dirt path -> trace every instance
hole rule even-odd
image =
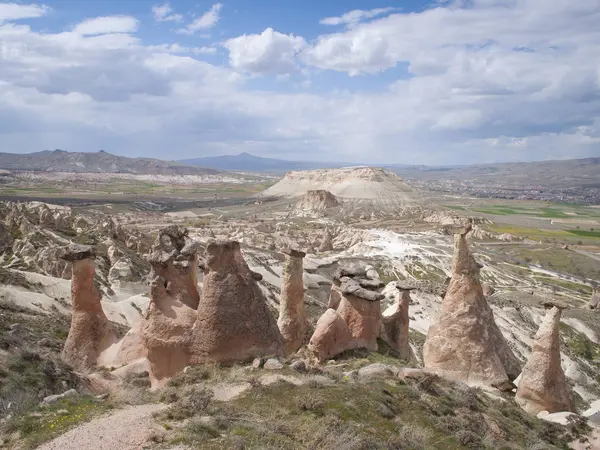
[[[137,406],[131,406],[100,417],[71,430],[63,435],[39,447],[38,450],[79,450],[83,449],[108,450],[127,450],[142,449],[146,445],[154,423],[152,414],[167,407],[163,404],[148,404]]]

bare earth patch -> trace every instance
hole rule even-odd
[[[102,417],[97,418],[86,424],[76,428],[57,438],[39,447],[39,450],[77,450],[85,448],[93,448],[97,450],[131,450],[141,448],[150,438],[153,427],[153,414],[166,408],[165,404],[149,404],[137,406],[131,406]]]

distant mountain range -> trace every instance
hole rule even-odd
[[[591,158],[564,160],[506,163],[447,167],[416,166],[402,167],[391,167],[400,177],[407,179],[429,181],[452,180],[459,181],[463,180],[484,186],[494,185],[515,186],[571,187],[600,188],[600,156]]]
[[[149,158],[130,158],[111,154],[104,151],[94,152],[69,152],[61,150],[53,150],[24,154],[0,153],[0,169],[16,171],[74,172],[83,173],[126,173],[144,175],[154,174],[161,175],[206,175],[221,173],[216,169],[191,166],[176,162],[171,162]]]
[[[454,166],[436,166],[389,164],[369,164],[372,166],[388,168],[403,178],[410,180],[428,180],[432,181],[449,180],[466,180],[484,185],[499,184],[520,186],[531,185],[562,187],[600,187],[600,157],[582,159],[491,164]],[[245,152],[237,155],[230,155],[181,160],[182,163],[222,170],[256,172],[267,172],[281,174],[290,171],[363,166],[368,164],[340,162],[315,162],[293,161],[258,157]]]
[[[257,172],[280,174],[290,171],[365,166],[366,164],[339,162],[320,162],[290,161],[256,156],[249,153],[181,160],[176,162],[149,158],[130,158],[111,154],[104,151],[94,152],[69,152],[61,150],[55,150],[24,154],[0,153],[0,169],[16,171],[72,172],[85,173],[126,173],[144,175],[203,175],[218,174],[222,171]],[[582,159],[459,166],[422,166],[391,164],[379,164],[375,166],[390,169],[403,178],[410,180],[439,181],[448,180],[465,180],[483,185],[491,185],[496,184],[520,186],[587,187],[600,187],[600,157]]]
[[[246,153],[242,153],[235,155],[228,155],[179,160],[180,163],[222,170],[233,171],[260,172],[264,172],[279,173],[296,170],[306,170],[332,168],[337,168],[353,166],[359,166],[361,164],[340,162],[320,162],[292,161],[269,158],[265,158]]]

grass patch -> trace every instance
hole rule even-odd
[[[253,388],[247,395],[226,403],[212,403],[195,417],[190,419],[187,425],[174,431],[170,443],[183,443],[208,449],[308,449],[339,450],[437,449],[454,450],[471,449],[528,448],[533,443],[539,443],[544,450],[565,449],[573,436],[564,427],[542,421],[528,415],[511,400],[504,402],[493,400],[476,390],[433,377],[430,383],[408,384],[396,379],[362,384],[341,381],[334,385],[326,386],[310,383],[298,387],[284,382]]]
[[[568,325],[561,323],[560,328],[563,334],[564,342],[567,348],[572,354],[589,362],[597,362],[600,369],[600,345],[594,343],[584,334],[576,331]],[[600,372],[597,372],[596,380],[600,382]]]
[[[596,231],[576,230],[568,230],[568,233],[578,236],[584,237],[595,238],[600,238],[600,231]]]
[[[110,403],[98,402],[92,397],[86,396],[75,396],[66,398],[54,404],[44,407],[39,407],[29,412],[10,419],[4,426],[3,432],[5,436],[19,436],[19,448],[32,449],[47,441],[52,439],[79,425],[88,421],[113,407]]]

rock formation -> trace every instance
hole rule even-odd
[[[396,287],[401,293],[401,297],[397,303],[391,306],[383,314],[381,333],[381,337],[393,350],[397,352],[399,357],[407,361],[415,359],[409,343],[409,319],[410,291],[415,288],[401,282],[397,282]]]
[[[141,335],[142,341],[147,350],[153,379],[157,381],[170,377],[182,370],[189,362],[189,351],[190,333],[196,318],[196,310],[200,297],[197,285],[198,243],[189,239],[187,228],[171,226],[160,231],[158,241],[148,259],[152,267],[150,275],[150,304],[141,325]]]
[[[318,250],[320,252],[332,251],[333,250],[333,246],[332,237],[330,232],[327,228],[324,232],[323,238]]]
[[[45,228],[54,228],[55,224],[55,220],[51,210],[50,210],[48,206],[44,204],[40,210],[39,219],[39,225]]]
[[[309,343],[309,349],[315,356],[321,362],[345,350],[360,348],[364,348],[373,351],[378,349],[377,338],[380,333],[382,318],[380,302],[385,296],[377,291],[384,285],[380,281],[367,278],[364,270],[357,270],[341,268],[336,271],[329,301],[329,308],[319,320]]]
[[[296,249],[288,248],[283,251],[285,258],[283,270],[283,279],[281,291],[279,316],[277,324],[283,338],[286,354],[293,354],[305,343],[307,331],[309,326],[307,317],[304,306],[303,260],[306,255],[305,253]]]
[[[242,257],[239,243],[235,241],[214,241],[207,246],[202,295],[198,309],[197,320],[194,327],[192,363],[215,361],[227,363],[246,360],[267,355],[283,356],[284,352],[283,340],[279,331],[276,321],[269,311],[266,300],[251,271]]]
[[[79,370],[89,369],[96,365],[99,355],[117,341],[115,332],[104,313],[101,304],[101,297],[94,283],[95,266],[94,261],[96,255],[93,247],[78,245],[73,245],[63,250],[62,259],[72,262],[72,314],[70,330],[62,353],[63,359]]]
[[[466,236],[471,229],[470,225],[458,231],[454,237],[454,253],[451,279],[437,318],[431,324],[424,347],[424,367],[447,377],[473,384],[500,385],[506,381],[515,379],[520,372],[520,365],[495,322],[492,311],[485,299],[479,277],[480,266],[469,252]]]
[[[319,212],[323,212],[328,209],[336,207],[339,205],[337,198],[330,192],[326,190],[308,190],[302,197],[295,206],[296,211]]]
[[[590,300],[589,304],[589,308],[592,309],[596,309],[600,308],[600,288],[596,288]]]
[[[4,224],[0,222],[0,254],[5,252],[12,247],[14,240],[13,236],[11,235],[10,231]]]
[[[315,330],[309,342],[309,349],[321,363],[337,355],[350,348],[350,342],[352,337],[345,321],[335,310],[330,308],[320,317],[316,325]]]
[[[555,304],[547,313],[540,326],[535,336],[530,356],[523,369],[516,395],[516,401],[527,412],[536,415],[542,411],[547,411],[551,413],[566,411],[575,411],[573,402],[569,387],[566,382],[564,373],[561,364],[559,328],[562,308],[566,305]]]

